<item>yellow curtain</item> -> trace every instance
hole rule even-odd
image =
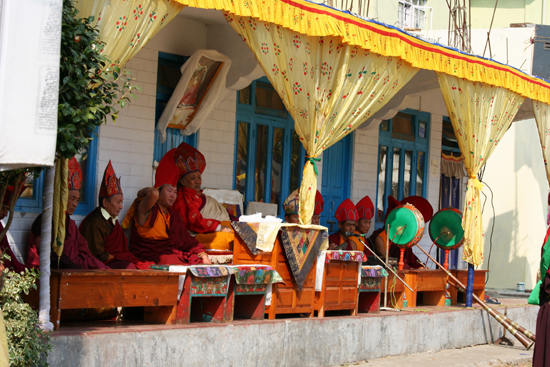
[[[54,184],[53,210],[52,214],[53,226],[53,232],[52,234],[53,242],[52,249],[60,258],[63,251],[65,236],[65,228],[66,211],[68,199],[68,159],[64,158],[59,158],[56,160]]]
[[[304,35],[271,23],[267,23],[248,17],[240,17],[226,13],[226,19],[251,49],[294,120],[296,131],[307,152],[308,158],[304,170],[300,194],[300,223],[308,224],[313,213],[317,182],[316,159],[323,151],[350,133],[384,105],[419,71],[399,58],[386,57],[360,48],[343,43],[340,37],[316,37]]]
[[[538,130],[541,144],[545,167],[548,182],[550,183],[550,165],[549,167],[548,162],[550,155],[550,115],[549,111],[550,109],[550,105],[542,102],[537,101],[533,101],[533,108]]]
[[[481,208],[479,195],[482,185],[476,176],[510,126],[525,98],[507,89],[470,81],[438,72],[438,79],[464,161],[465,168],[469,177],[468,181],[462,225],[464,229],[464,243],[463,260],[477,266],[483,262],[483,241]]]
[[[121,67],[130,59],[161,29],[181,11],[186,6],[177,2],[168,0],[144,0],[140,1],[132,0],[114,0],[110,1],[102,0],[78,0],[74,4],[79,11],[78,15],[83,18],[94,16],[94,23],[98,26],[101,41],[105,42],[102,53],[109,58],[113,66]]]

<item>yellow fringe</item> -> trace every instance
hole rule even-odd
[[[174,0],[182,4],[196,8],[221,10],[240,16],[248,16],[285,27],[300,33],[312,36],[337,36],[342,38],[342,42],[360,47],[385,56],[397,56],[409,62],[415,67],[444,73],[466,79],[506,88],[528,98],[550,104],[550,83],[524,73],[510,66],[476,56],[463,53],[418,39],[403,32],[403,31],[360,18],[325,6],[298,0]]]

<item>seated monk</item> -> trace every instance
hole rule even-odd
[[[148,269],[150,265],[154,265],[154,262],[142,262],[129,251],[127,244],[128,242],[123,230],[118,221],[118,216],[123,207],[123,195],[120,180],[116,176],[110,160],[104,172],[103,180],[101,182],[99,197],[99,206],[84,219],[79,228],[81,233],[87,241],[90,251],[94,256],[113,269]]]
[[[61,256],[59,257],[53,250],[51,253],[51,267],[57,269],[108,269],[109,267],[92,255],[89,249],[87,241],[80,233],[75,222],[70,217],[74,212],[78,205],[80,197],[80,191],[82,180],[80,167],[77,160],[73,157],[69,162],[68,166],[69,172],[68,184],[69,194],[66,211],[65,238]],[[26,263],[27,267],[39,269],[40,265],[39,255],[42,221],[42,213],[33,222],[29,238]]]
[[[358,217],[356,228],[354,233],[358,235],[365,235],[369,232],[371,225],[371,220],[373,216],[374,212],[374,206],[369,196],[365,196],[356,204],[356,208]],[[353,236],[349,238],[356,243],[357,248],[362,248],[366,256],[373,256],[370,250],[374,250],[372,244],[369,244],[368,237],[362,236]]]
[[[285,213],[284,220],[285,218],[285,222],[293,224],[299,224],[299,189],[296,189],[287,197],[283,203],[283,209]]]
[[[318,190],[316,191],[314,212],[311,220],[311,224],[316,225],[320,225],[321,215],[322,212],[324,208],[324,202],[321,194]]]
[[[299,224],[299,189],[296,189],[287,197],[283,203],[283,209],[285,212],[285,221],[288,223]],[[320,215],[323,209],[324,203],[321,194],[317,189],[315,200],[314,214],[312,215],[311,224],[316,225],[320,225]]]
[[[179,171],[177,198],[173,208],[182,218],[187,228],[206,249],[232,250],[234,238],[234,232],[230,225],[231,220],[237,220],[237,218],[231,217],[226,208],[213,198],[203,194],[201,190],[202,179],[201,175],[204,171],[206,164],[203,154],[191,146],[183,142],[174,150],[169,151],[165,154],[172,157]]]
[[[155,177],[155,187],[146,188],[139,191],[137,197],[125,218],[122,226],[127,226],[132,222],[130,241],[130,251],[141,261],[152,261],[158,264],[168,265],[211,264],[203,246],[193,237],[189,233],[180,215],[171,208],[177,197],[178,170],[171,156],[165,155],[158,166]]]
[[[391,195],[388,198],[388,210],[387,208],[386,218],[393,209],[406,203],[409,203],[416,207],[422,214],[425,221],[429,221],[433,213],[433,209],[427,200],[418,196],[413,196],[406,198],[401,202],[400,202]],[[383,259],[385,259],[386,253],[387,234],[383,227],[373,232],[368,241],[374,243],[374,248],[377,254]],[[419,260],[413,252],[412,248],[406,248],[404,254],[404,269],[414,269],[423,268],[424,266]],[[392,243],[390,238],[390,247],[388,257],[396,258],[400,259],[400,247]]]
[[[6,253],[11,259],[5,259],[3,263],[4,267],[19,273],[25,270],[26,266],[19,262],[16,257],[12,250],[8,240],[7,232],[1,240],[0,238],[0,253]],[[0,233],[5,229],[1,221],[4,218],[9,214],[10,210],[11,201],[13,197],[14,193],[14,186],[9,186],[6,190],[5,194],[2,201],[2,205],[0,209]],[[23,192],[24,186],[21,191]]]
[[[339,206],[336,211],[335,216],[338,222],[339,231],[330,235],[329,238],[329,250],[354,250],[363,251],[364,247],[361,243],[355,242],[348,237],[348,233],[354,233],[358,216],[356,208],[350,199],[345,199]]]

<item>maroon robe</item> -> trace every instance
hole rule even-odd
[[[58,258],[55,252],[51,251],[51,263],[53,268],[109,269],[110,268],[93,256],[88,247],[87,241],[80,233],[75,222],[67,214],[66,219],[66,230],[63,251],[58,263]],[[41,228],[42,214],[33,222],[33,230],[30,235],[29,240],[29,245],[27,251],[27,265],[35,268],[39,268],[39,249],[40,243],[36,241],[39,237],[37,230]]]
[[[129,251],[126,245],[127,239],[122,228],[117,220],[113,229],[111,235],[105,237],[105,241],[104,244],[106,252],[114,256],[114,261],[121,261],[130,263],[135,265],[139,269],[149,269],[149,265],[154,265],[154,262],[147,261],[143,262],[139,260],[136,256]],[[108,261],[107,264],[111,264]]]
[[[540,300],[540,307],[537,318],[536,327],[536,340],[533,356],[533,367],[546,367],[550,366],[550,271],[549,269],[542,282],[539,296]]]
[[[195,238],[190,235],[180,215],[171,209],[167,209],[170,215],[170,226],[167,239],[155,240],[143,237],[137,232],[135,216],[131,227],[130,244],[130,250],[140,261],[152,261],[158,264],[171,265],[192,264],[202,264],[202,259],[197,256],[200,253],[205,252],[204,246],[198,242]],[[156,204],[152,209],[147,221],[152,226],[155,222],[157,215],[159,215],[159,208]]]
[[[25,265],[21,264],[17,259],[10,246],[7,237],[7,232],[4,238],[0,242],[0,249],[1,253],[6,253],[10,258],[10,260],[5,259],[3,263],[5,267],[18,273],[23,271],[26,269]],[[4,229],[3,225],[0,221],[0,231],[1,233]]]

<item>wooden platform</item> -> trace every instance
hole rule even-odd
[[[255,256],[236,233],[234,242],[233,261],[234,264],[260,264],[269,265],[275,269],[283,278],[284,284],[273,284],[271,305],[266,305],[265,310],[269,319],[274,319],[277,314],[294,314],[298,313],[307,314],[312,318],[314,314],[315,282],[315,265],[311,268],[304,283],[302,290],[298,290],[284,253],[279,237],[275,242],[272,253],[262,253]]]

